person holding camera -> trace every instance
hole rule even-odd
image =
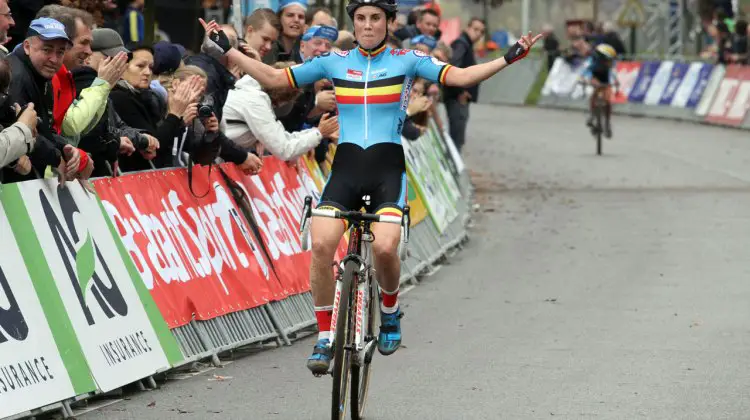
[[[262,165],[260,159],[255,155],[238,146],[221,132],[218,118],[214,112],[215,98],[210,94],[206,94],[207,80],[207,73],[197,66],[188,65],[178,69],[171,76],[165,76],[160,79],[161,85],[168,91],[168,101],[173,102],[187,85],[194,96],[190,97],[183,118],[185,127],[178,136],[172,149],[176,152],[173,157],[173,165],[182,167],[189,166],[188,158],[197,163],[205,165],[212,164],[217,156],[226,161],[234,163],[244,172],[250,174],[255,174],[259,172]]]
[[[22,175],[27,175],[31,170],[31,162],[27,155],[34,147],[36,140],[37,115],[33,103],[22,110],[20,106],[11,103],[8,91],[11,81],[10,65],[6,59],[0,59],[0,97],[0,133],[0,168],[8,167],[12,170]],[[0,181],[2,181],[2,172],[0,172]]]

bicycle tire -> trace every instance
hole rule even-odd
[[[349,351],[344,348],[349,344],[351,344],[350,335],[351,314],[350,309],[351,305],[353,279],[359,268],[358,264],[354,261],[350,261],[346,263],[341,280],[343,284],[338,308],[336,329],[335,333],[332,394],[332,420],[341,420],[345,418],[346,412],[346,402],[349,388],[348,383],[351,364],[351,356]]]
[[[352,364],[351,377],[351,388],[350,393],[351,397],[351,416],[352,420],[360,420],[364,418],[364,414],[371,375],[371,359],[369,362],[365,360],[362,366]],[[369,334],[375,334],[375,321],[379,307],[379,302],[377,294],[377,286],[371,282],[369,290],[369,298],[367,332]],[[372,277],[371,281],[376,280]]]
[[[602,134],[603,130],[602,121],[602,106],[600,100],[597,102],[596,121],[596,129],[597,155],[602,155]]]

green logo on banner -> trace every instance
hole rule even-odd
[[[83,292],[85,301],[85,294],[87,287],[95,272],[95,266],[94,251],[91,237],[89,233],[87,233],[87,237],[85,242],[76,255],[76,269],[81,289]]]

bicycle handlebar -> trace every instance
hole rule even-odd
[[[349,220],[350,221],[359,221],[380,222],[396,224],[402,224],[402,216],[383,215],[364,213],[357,211],[346,211],[323,209],[311,209],[311,215],[315,216]]]

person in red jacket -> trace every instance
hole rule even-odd
[[[86,133],[98,123],[106,109],[107,99],[112,88],[119,79],[126,68],[125,56],[102,67],[99,72],[99,79],[90,87],[78,93],[72,71],[83,66],[92,54],[91,46],[93,39],[92,31],[95,21],[91,14],[82,10],[56,5],[47,5],[39,11],[38,16],[50,17],[62,23],[72,43],[63,58],[63,65],[52,79],[54,100],[53,113],[54,121],[53,128],[57,133],[70,139],[71,144],[77,145],[81,135]]]

